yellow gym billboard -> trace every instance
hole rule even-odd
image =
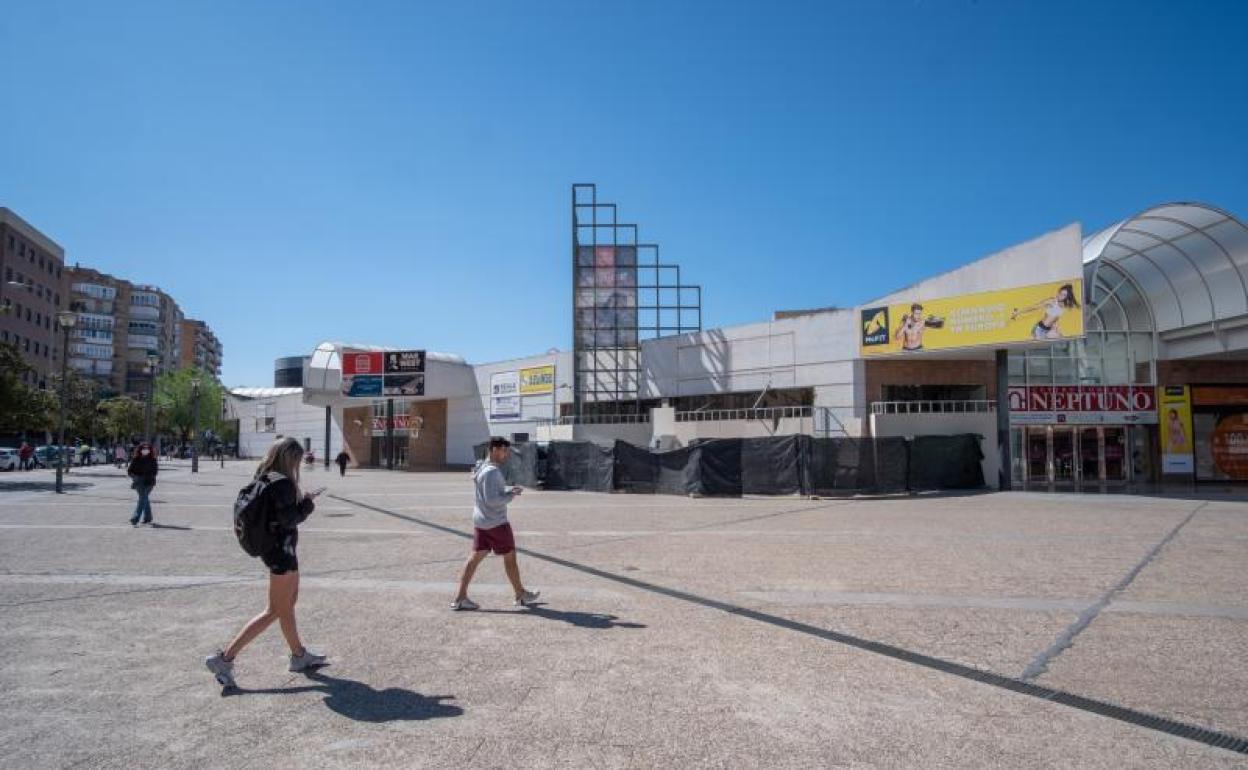
[[[521,369],[519,374],[520,380],[520,396],[547,394],[553,392],[555,380],[555,367],[551,365]]]
[[[1080,278],[1022,287],[937,299],[916,298],[907,302],[863,308],[860,315],[860,352],[867,356],[1029,342],[1047,342],[1084,335],[1082,282]]]

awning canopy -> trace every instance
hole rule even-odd
[[[1084,255],[1087,299],[1090,307],[1105,317],[1120,314],[1125,328],[1142,331],[1154,329],[1166,340],[1187,340],[1192,353],[1208,354],[1248,348],[1239,338],[1248,325],[1248,226],[1232,215],[1209,205],[1194,203],[1173,203],[1154,207],[1084,239]],[[1192,347],[1191,339],[1207,337]]]

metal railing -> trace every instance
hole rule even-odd
[[[771,420],[791,418],[808,418],[812,416],[812,406],[783,406],[778,407],[727,409],[711,409],[676,413],[676,421],[681,422]]]
[[[561,416],[554,420],[548,417],[541,417],[527,420],[538,424],[571,425],[636,424],[650,424],[650,414],[645,414],[567,415]]]
[[[871,403],[871,414],[924,414],[947,413],[987,413],[996,411],[996,402],[992,400],[954,400],[950,401],[883,401]]]

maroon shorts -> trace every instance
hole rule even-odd
[[[515,550],[514,534],[508,522],[497,527],[488,529],[474,528],[473,547],[474,551],[492,551],[498,555],[504,555]]]

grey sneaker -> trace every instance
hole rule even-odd
[[[223,687],[237,687],[233,675],[233,661],[227,661],[224,657],[223,651],[218,651],[217,653],[204,659],[204,663],[208,670],[212,672],[217,682]]]
[[[305,647],[301,655],[292,655],[290,658],[289,671],[294,672],[299,672],[324,666],[328,664],[327,656],[310,650]]]
[[[451,603],[451,609],[455,611],[460,611],[475,610],[479,609],[479,605],[469,599],[466,598],[461,600],[456,600]]]
[[[516,597],[514,601],[514,606],[528,606],[534,604],[538,599],[541,592],[525,590],[521,595]]]

